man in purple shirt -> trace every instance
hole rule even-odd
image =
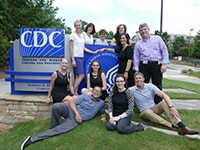
[[[157,86],[161,91],[162,89],[162,83],[163,73],[166,72],[166,64],[169,64],[169,59],[167,47],[161,37],[156,35],[150,35],[149,33],[150,29],[146,23],[139,25],[139,31],[142,38],[141,40],[136,43],[134,50],[134,67],[135,71],[139,71],[143,73],[145,77],[145,83],[149,83],[149,82],[151,78],[152,83]],[[160,102],[163,99],[159,98],[161,97],[155,96],[154,100],[156,104]]]
[[[99,96],[100,98],[102,92],[101,87],[96,86],[93,90],[92,95],[89,95],[85,94],[81,95],[74,100],[73,99],[66,103],[55,103],[52,107],[52,113],[50,129],[40,134],[37,134],[32,136],[28,136],[21,146],[21,150],[23,150],[31,144],[51,137],[54,136],[65,133],[71,130],[76,127],[80,122],[81,124],[83,120],[84,121],[91,119],[99,112],[101,113],[101,120],[104,121],[106,120],[105,113],[105,105],[103,100],[99,99]],[[64,118],[63,122],[60,125],[59,122],[60,117]]]

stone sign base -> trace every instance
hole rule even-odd
[[[20,122],[30,121],[31,120],[43,118],[50,117],[52,104],[51,106],[45,102],[47,97],[47,95],[13,95],[6,93],[4,94],[0,94],[0,131],[4,131],[9,128],[13,127],[14,124]]]

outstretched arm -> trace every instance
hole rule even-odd
[[[170,97],[162,91],[158,91],[157,95],[164,99],[169,108],[170,112],[170,113],[172,116],[180,119],[179,113],[178,112],[175,107],[174,107],[172,102],[171,101]]]
[[[79,113],[76,107],[76,105],[75,100],[71,100],[69,103],[69,104],[71,108],[75,114],[76,116],[76,120],[78,123],[82,123],[82,118]]]

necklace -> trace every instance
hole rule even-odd
[[[59,73],[60,71],[61,75],[65,76],[66,74],[67,73],[60,70]]]
[[[93,78],[96,79],[97,77],[97,73],[95,72],[96,73],[92,73]]]

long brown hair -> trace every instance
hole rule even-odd
[[[127,88],[127,83],[126,79],[123,74],[117,74],[115,77],[114,81],[114,85],[112,90],[113,94],[119,93],[118,92],[118,87],[116,86],[116,82],[117,78],[122,77],[124,79],[125,83],[125,88]]]
[[[99,66],[98,72],[98,76],[97,74],[98,78],[101,78],[101,73],[102,75],[103,70],[99,61],[97,60],[93,60],[90,67],[90,75],[93,71],[93,70],[92,66],[94,62],[97,62]]]

